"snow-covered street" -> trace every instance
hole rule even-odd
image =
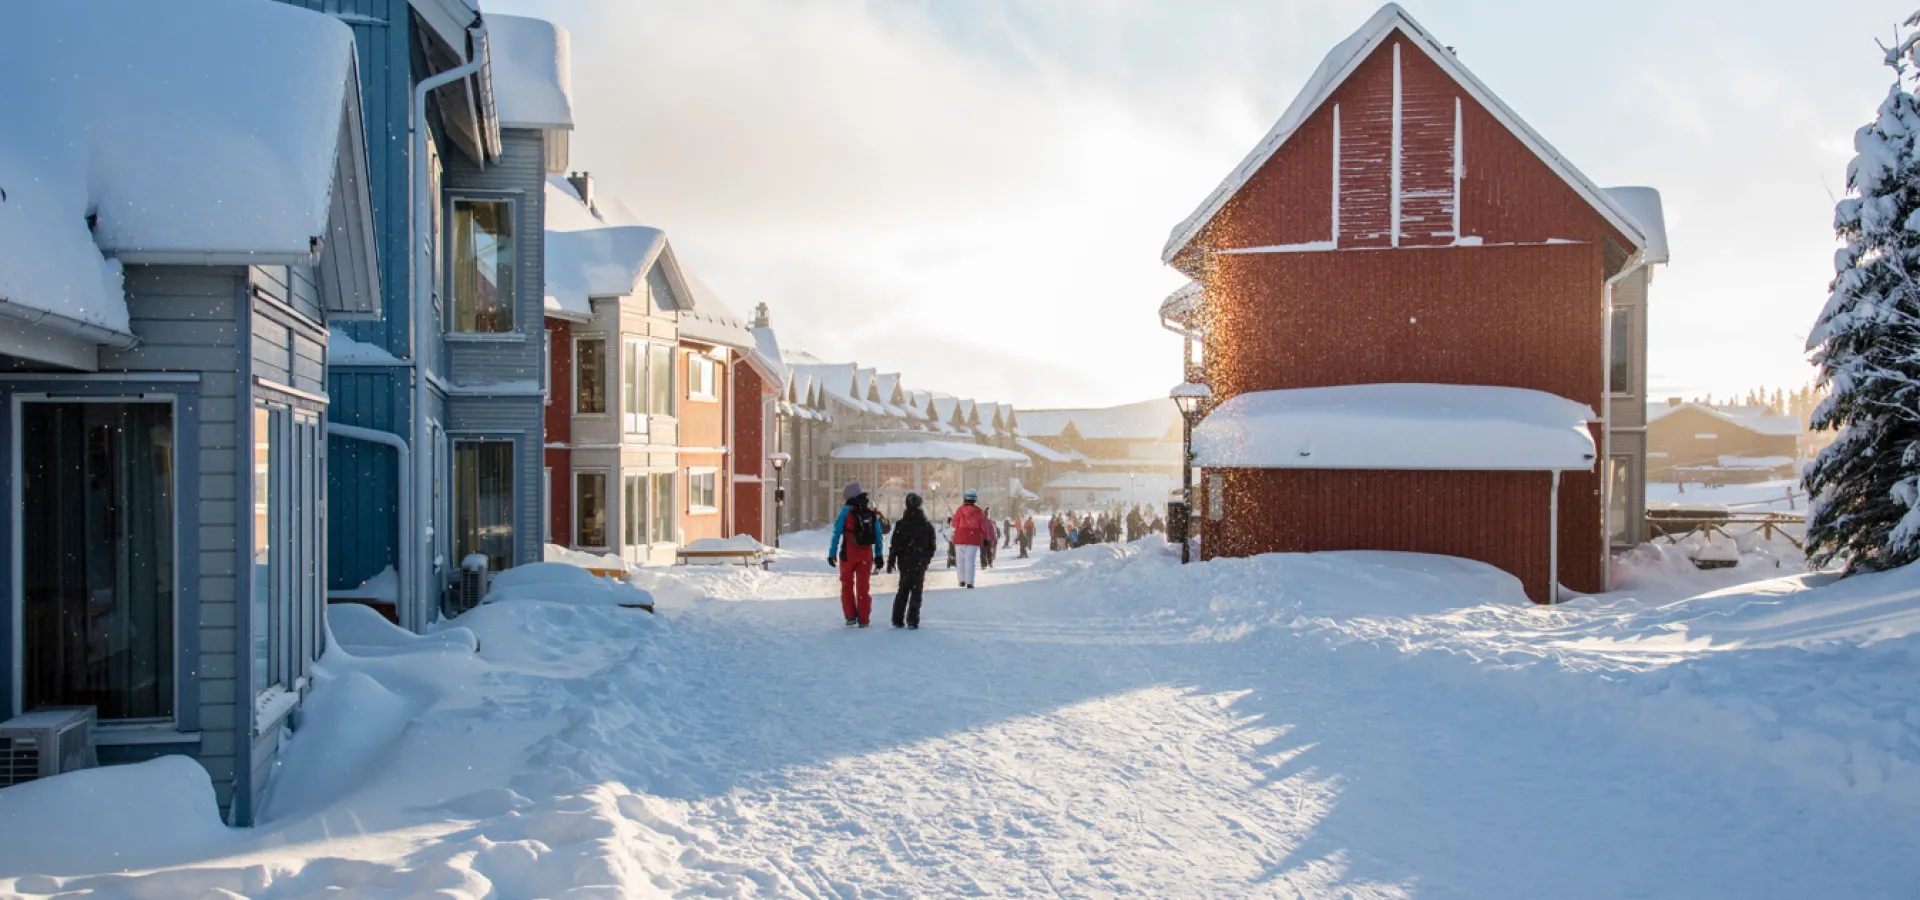
[[[1577,633],[1621,611],[1527,609],[1512,580],[1485,567],[1438,558],[1361,554],[1224,561],[1182,570],[1162,543],[1004,560],[968,592],[936,568],[921,631],[870,630],[842,628],[825,561],[790,555],[768,572],[730,568],[647,570],[635,577],[660,600],[659,617],[579,597],[488,604],[440,635],[332,658],[314,710],[381,739],[290,748],[263,827],[238,833],[162,808],[141,821],[174,820],[172,846],[128,833],[110,862],[34,854],[47,874],[0,880],[0,892],[23,895],[308,897],[765,896],[828,897],[1032,896],[1337,897],[1904,896],[1920,874],[1915,808],[1899,781],[1911,778],[1912,714],[1891,707],[1867,713],[1898,737],[1885,791],[1857,791],[1795,776],[1782,755],[1679,740],[1649,696],[1646,727],[1627,728],[1598,687],[1580,690],[1499,656],[1546,658],[1514,625],[1524,617],[1589,655],[1581,677],[1633,687],[1632,676],[1687,655],[1679,647],[1603,650]],[[1793,724],[1786,699],[1777,728]]]

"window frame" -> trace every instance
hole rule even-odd
[[[1639,395],[1638,357],[1634,350],[1636,306],[1615,304],[1609,306],[1607,329],[1608,357],[1605,361],[1608,380],[1607,390],[1608,396],[1616,398],[1631,398]],[[1619,361],[1619,368],[1624,371],[1624,385],[1612,378],[1616,365],[1616,356],[1624,353],[1624,358]],[[1625,335],[1615,335],[1618,328],[1624,328]]]
[[[720,500],[718,468],[710,466],[688,466],[686,470],[686,505],[685,512],[690,515],[709,515],[718,513]],[[708,485],[704,491],[711,502],[707,504],[697,504],[696,500],[702,492],[696,488],[697,479],[704,479]]]
[[[608,550],[611,546],[608,539],[613,532],[607,493],[608,484],[613,480],[611,470],[603,467],[577,467],[572,470],[571,489],[572,505],[571,510],[572,546],[579,549]],[[599,495],[602,539],[600,543],[589,543],[583,539],[584,507],[581,502],[583,479],[596,478],[600,480]]]
[[[629,472],[623,474],[621,481],[621,543],[623,548],[650,547],[653,542],[651,532],[651,472]],[[638,505],[634,503],[637,486],[638,490]]]
[[[625,434],[643,436],[650,434],[648,351],[649,342],[637,337],[623,336],[621,344],[622,354],[620,369],[622,430]]]
[[[650,500],[653,510],[649,534],[653,544],[679,544],[679,521],[678,490],[679,470],[649,470],[648,475],[653,481]]]
[[[648,350],[647,370],[648,394],[647,415],[665,418],[676,418],[678,406],[677,350],[673,344],[657,342],[647,342]],[[664,380],[664,388],[656,394],[654,383],[656,375]],[[654,399],[665,399],[665,409],[655,408]],[[666,362],[663,373],[659,371],[662,367],[657,364],[662,361]]]
[[[515,194],[479,191],[446,191],[441,229],[446,232],[442,237],[443,293],[446,299],[444,332],[451,337],[463,340],[492,340],[521,338],[520,287],[518,282],[523,274],[518,259],[522,237],[519,233],[520,198]],[[461,204],[500,204],[507,208],[502,220],[508,227],[508,244],[506,254],[512,277],[505,283],[511,295],[505,305],[510,320],[506,329],[490,330],[460,328],[461,300],[456,289],[455,272],[458,262],[454,234]]]
[[[450,555],[463,557],[478,550],[464,550],[459,544],[464,538],[460,524],[462,502],[459,479],[461,445],[507,445],[509,452],[507,486],[509,493],[506,506],[511,510],[517,502],[519,467],[521,463],[519,442],[511,436],[473,433],[461,434],[449,433],[448,438],[449,449],[448,462],[451,483],[447,501],[449,514],[448,529]],[[518,561],[523,536],[509,514],[508,521],[512,531],[507,554],[508,566],[493,568],[490,560],[490,571],[497,572],[513,567]]]
[[[689,351],[687,355],[687,399],[698,402],[719,402],[718,381],[718,365],[716,360],[704,353]],[[696,372],[700,373],[705,377],[696,377]],[[704,386],[697,389],[696,385]]]
[[[608,369],[607,346],[609,342],[605,335],[590,334],[573,336],[573,360],[572,411],[573,415],[603,417],[611,414],[611,405],[608,401]],[[599,388],[598,393],[600,410],[582,410],[581,400],[586,381],[583,375],[583,344],[600,343],[599,360]]]

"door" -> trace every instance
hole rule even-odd
[[[22,599],[20,710],[67,705],[95,706],[102,721],[163,722],[175,717],[175,480],[174,413],[171,401],[105,402],[23,400],[20,405],[19,595]]]

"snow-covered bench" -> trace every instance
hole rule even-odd
[[[737,563],[746,568],[758,563],[764,569],[770,565],[771,557],[764,545],[747,535],[737,535],[732,538],[703,538],[690,542],[676,551],[676,565],[727,563]]]

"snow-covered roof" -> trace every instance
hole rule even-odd
[[[1160,440],[1179,420],[1178,409],[1169,398],[1163,397],[1114,407],[1083,409],[1026,410],[1018,412],[1023,430],[1027,435],[1037,437],[1055,437],[1063,433],[1069,421],[1082,437],[1092,439],[1126,439],[1148,441]]]
[[[500,127],[563,130],[574,128],[570,70],[570,36],[565,29],[541,19],[497,14],[485,16],[490,42],[492,82]]]
[[[1047,483],[1043,489],[1050,490],[1134,490],[1141,489],[1156,490],[1160,485],[1175,483],[1173,478],[1111,473],[1075,471],[1065,473]]]
[[[58,3],[13,3],[0,8],[0,32],[21,37],[0,58],[0,190],[0,299],[122,334],[129,328],[118,264],[107,262],[252,261],[269,263],[308,259],[327,228],[345,115],[356,83],[351,29],[336,19],[290,6],[253,0],[206,0],[185,6],[129,0],[76,0]]]
[[[1048,462],[1057,463],[1068,463],[1085,460],[1085,456],[1077,451],[1059,451],[1030,438],[1022,437],[1017,437],[1014,442],[1027,452]]]
[[[1158,311],[1159,316],[1164,319],[1191,325],[1194,317],[1200,310],[1204,301],[1202,286],[1197,282],[1190,282],[1171,293],[1161,304]]]
[[[776,333],[769,327],[752,327],[750,332],[754,340],[754,346],[750,353],[760,366],[769,373],[775,384],[785,388],[790,377],[790,372],[783,360]]]
[[[1397,31],[1435,63],[1592,206],[1635,247],[1644,246],[1645,239],[1626,210],[1596,186],[1471,73],[1453,52],[1432,37],[1396,3],[1385,4],[1358,30],[1337,45],[1326,56],[1267,135],[1192,214],[1175,226],[1163,250],[1162,261],[1171,264],[1202,230],[1373,51]]]
[[[1606,187],[1605,192],[1626,211],[1640,228],[1646,239],[1643,262],[1648,265],[1669,263],[1669,255],[1662,199],[1655,188],[1641,186]]]
[[[1648,404],[1646,420],[1650,424],[1683,409],[1693,409],[1736,426],[1756,433],[1776,436],[1797,435],[1806,430],[1805,423],[1796,417],[1775,414],[1762,406],[1714,405],[1692,402],[1673,404],[1655,402]]]
[[[403,365],[402,361],[381,346],[359,341],[336,327],[329,329],[327,361],[329,365]]]
[[[947,441],[904,441],[900,442],[846,444],[834,449],[830,455],[835,460],[937,460],[967,462],[1009,462],[1019,466],[1031,465],[1031,461],[1026,455],[1013,451],[984,445]]]
[[[645,226],[610,226],[589,210],[563,178],[550,178],[546,184],[544,264],[546,311],[556,316],[583,320],[591,317],[590,298],[622,298],[640,292],[648,271],[668,249],[665,232]]]
[[[751,350],[756,347],[755,337],[742,320],[698,277],[690,273],[683,273],[693,297],[690,309],[683,306],[678,315],[680,335],[689,339],[742,350]]]
[[[1592,470],[1597,450],[1586,423],[1597,418],[1589,406],[1541,391],[1509,387],[1439,384],[1370,384],[1254,392],[1237,395],[1218,406],[1193,432],[1192,443],[1196,464],[1207,467],[1427,470]]]

